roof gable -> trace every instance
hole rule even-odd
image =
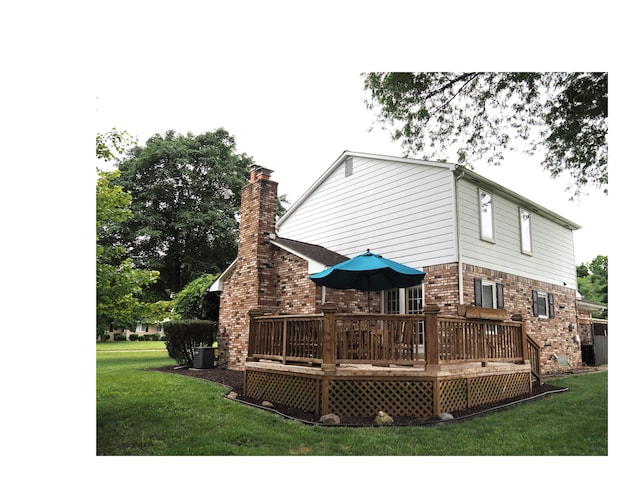
[[[285,221],[287,217],[291,215],[327,178],[348,159],[356,157],[393,162],[397,162],[413,164],[424,166],[429,166],[453,171],[457,165],[445,162],[438,162],[401,157],[355,152],[346,150],[338,158],[314,183],[287,211],[277,222],[276,228]]]

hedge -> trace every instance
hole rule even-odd
[[[187,320],[185,321],[174,321],[165,323],[164,328],[166,336],[166,345],[170,357],[176,360],[179,365],[193,367],[195,347],[212,346],[216,339],[217,331],[217,323],[205,320]]]

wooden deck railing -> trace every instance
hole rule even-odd
[[[527,346],[528,358],[530,362],[532,374],[536,377],[538,383],[542,383],[542,374],[540,358],[540,352],[541,348],[539,344],[527,334]]]
[[[484,365],[488,362],[503,362],[524,363],[530,360],[534,366],[535,349],[528,340],[521,321],[500,320],[458,317],[438,317],[439,307],[427,304],[422,315],[338,314],[333,304],[324,304],[322,314],[260,316],[256,314],[251,315],[248,360],[267,359],[280,361],[284,363],[301,362],[321,365],[326,370],[335,369],[337,364],[360,363],[383,366],[391,365],[436,365],[480,362]]]

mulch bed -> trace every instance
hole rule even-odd
[[[249,405],[274,412],[288,418],[306,423],[317,424],[321,415],[306,412],[283,405],[276,404],[268,408],[261,406],[263,399],[254,399],[243,395],[243,381],[244,375],[242,371],[232,370],[220,367],[209,369],[198,369],[170,366],[158,368],[153,370],[193,377],[227,386],[229,390],[237,393],[237,400]],[[490,413],[527,401],[546,398],[547,394],[567,391],[546,383],[539,385],[535,383],[531,395],[525,395],[494,403],[450,413],[454,416],[454,421],[463,420]],[[424,418],[394,417],[394,426],[401,426],[442,424],[443,422],[434,418]],[[341,426],[373,426],[373,418],[346,417],[341,417]],[[588,366],[566,373],[583,373],[589,371]]]

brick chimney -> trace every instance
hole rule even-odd
[[[268,312],[275,310],[276,304],[276,273],[273,263],[272,248],[269,235],[275,233],[277,202],[277,183],[269,179],[272,171],[254,164],[251,170],[249,184],[243,188],[241,202],[240,226],[237,261],[235,268],[228,280],[224,281],[224,289],[221,296],[219,327],[220,362],[227,365],[229,369],[241,369],[248,352],[249,320],[248,310],[257,310]]]

